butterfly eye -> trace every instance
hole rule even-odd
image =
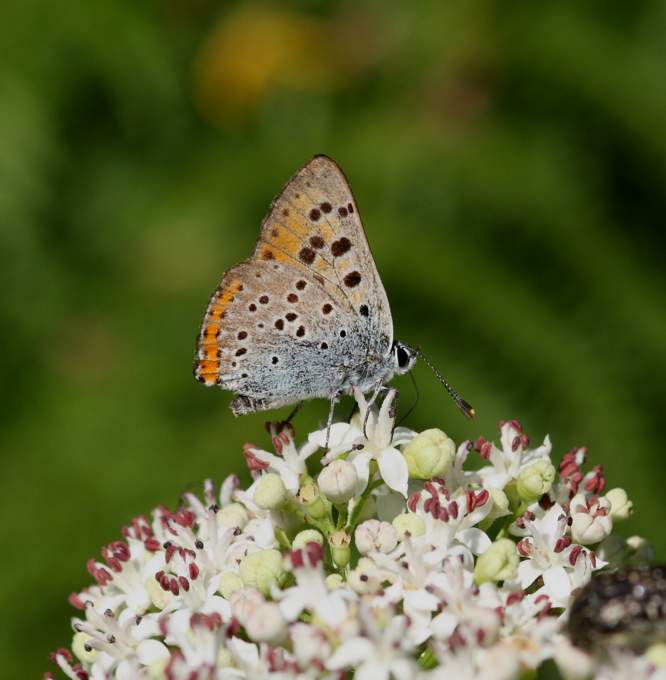
[[[394,352],[397,369],[401,372],[406,372],[412,368],[414,361],[414,356],[410,349],[401,343],[395,343],[394,348]]]

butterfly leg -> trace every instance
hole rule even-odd
[[[327,449],[329,445],[330,433],[332,424],[335,410],[335,406],[339,401],[343,391],[339,391],[334,393],[330,400],[329,412],[327,422],[326,447]]]
[[[303,402],[304,401],[299,401],[289,415],[282,423],[286,425],[290,423],[302,406]]]

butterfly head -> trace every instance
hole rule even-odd
[[[394,366],[394,370],[396,374],[404,374],[410,371],[416,363],[417,355],[417,351],[413,348],[399,341],[394,341],[392,349],[392,353]]]

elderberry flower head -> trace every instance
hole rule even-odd
[[[665,570],[621,570],[651,556],[645,540],[613,534],[613,523],[627,517],[634,509],[624,490],[615,487],[604,495],[605,479],[601,465],[586,468],[587,449],[575,448],[556,459],[548,436],[534,449],[518,420],[500,422],[499,445],[482,437],[456,445],[441,429],[432,428],[418,434],[395,426],[395,390],[375,406],[357,392],[359,412],[351,421],[311,433],[299,448],[291,425],[269,425],[274,454],[248,443],[243,455],[253,481],[246,490],[233,475],[217,491],[211,481],[205,482],[202,498],[189,492],[175,511],[159,505],[150,515],[137,517],[87,567],[94,582],[69,598],[79,615],[73,619],[71,650],[59,649],[51,655],[59,673],[73,679],[180,678],[307,680],[333,680],[340,677],[510,680],[532,675],[546,660],[553,659],[566,677],[647,678],[666,667],[663,635],[666,625]],[[627,576],[608,576],[611,566]],[[322,468],[318,471],[312,461],[320,456]]]

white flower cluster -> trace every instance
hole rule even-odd
[[[621,672],[571,644],[562,631],[574,592],[586,584],[595,570],[640,558],[646,544],[635,538],[627,541],[611,534],[614,522],[629,515],[632,506],[621,488],[603,494],[605,481],[600,465],[584,474],[585,449],[573,449],[554,467],[549,439],[532,449],[518,421],[501,422],[500,447],[484,439],[456,445],[438,428],[417,433],[394,426],[395,391],[390,390],[377,411],[356,393],[359,411],[352,420],[312,434],[298,449],[290,425],[271,425],[274,454],[246,444],[244,457],[255,482],[243,491],[233,475],[217,491],[206,481],[203,501],[189,493],[174,513],[162,506],[130,523],[121,539],[102,550],[102,561],[89,560],[88,570],[97,583],[70,598],[81,614],[73,620],[72,652],[60,648],[51,657],[67,677],[78,679],[301,679],[354,677],[360,680],[392,678],[509,680],[553,658],[567,677],[625,678],[630,663],[633,677],[655,677],[663,660],[658,654],[622,657]],[[322,470],[314,477],[307,467],[308,458],[323,448]],[[476,470],[464,467],[470,453],[477,460]]]

